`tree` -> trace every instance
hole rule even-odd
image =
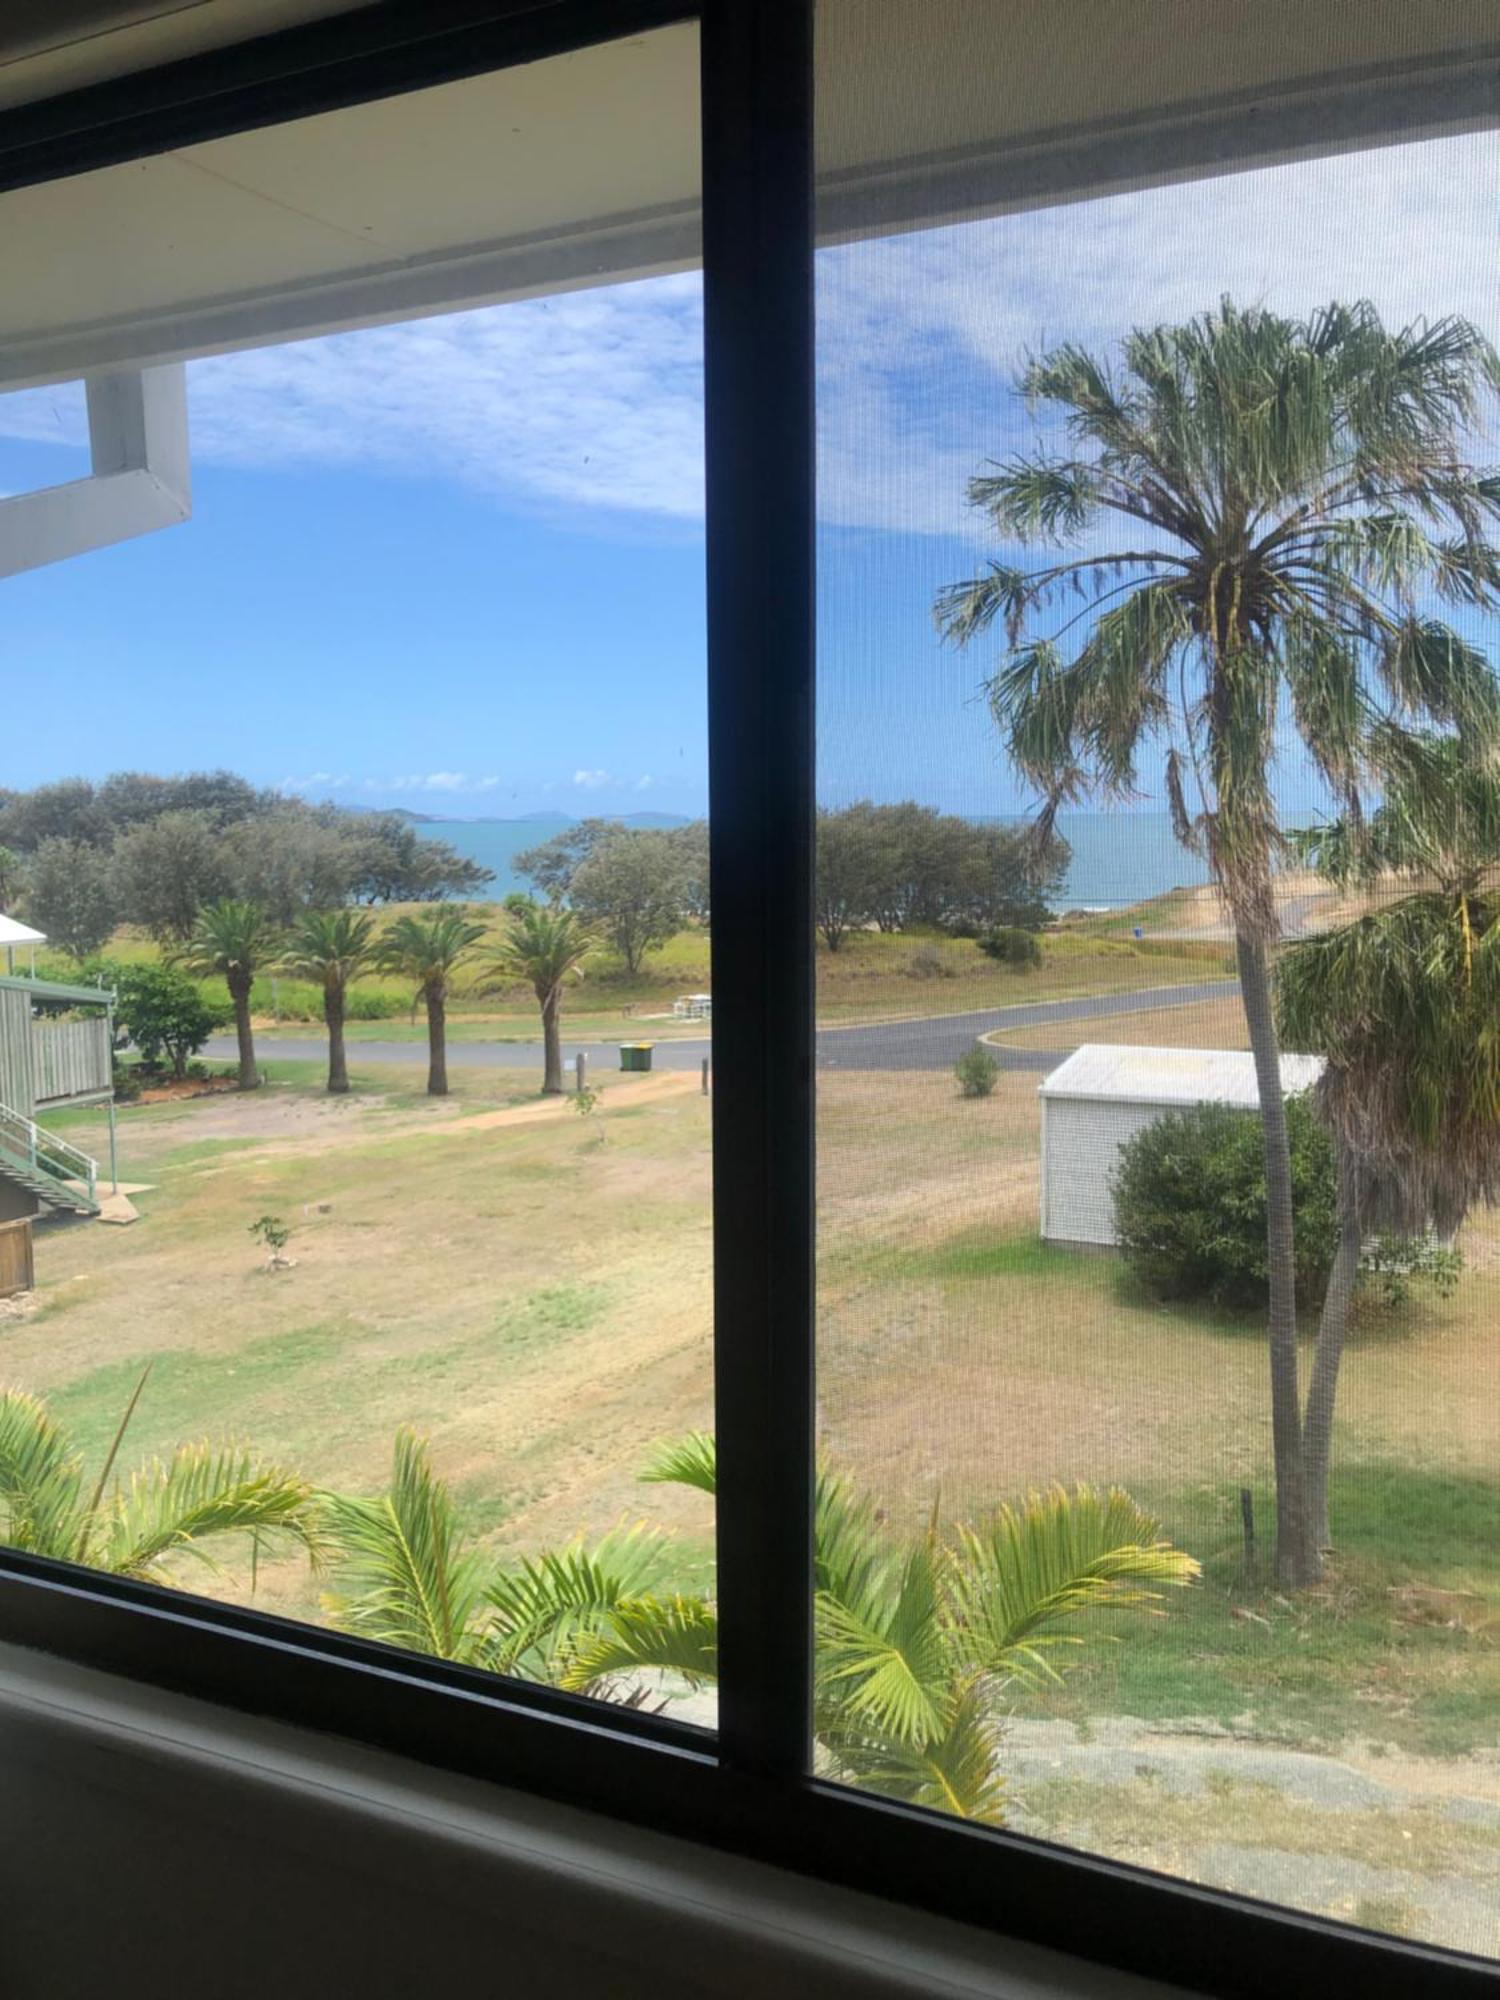
[[[552,906],[532,905],[509,916],[506,935],[493,963],[502,978],[522,978],[530,985],[541,1009],[544,1049],[543,1095],[563,1093],[560,1033],[561,999],[568,978],[582,978],[582,962],[594,947],[594,940],[575,911]]]
[[[112,854],[116,894],[124,920],[147,929],[157,940],[182,942],[192,934],[200,909],[230,895],[232,879],[219,831],[207,813],[174,809],[135,826],[118,837]]]
[[[25,793],[10,793],[0,811],[0,841],[26,854],[33,853],[47,839],[65,839],[96,845],[108,836],[97,808],[95,789],[89,780],[70,777]]]
[[[24,907],[28,918],[50,941],[78,961],[97,951],[111,937],[119,917],[107,859],[99,850],[75,839],[48,837],[37,848],[27,869]]]
[[[1465,449],[1500,367],[1479,331],[1456,317],[1388,331],[1370,304],[1333,305],[1302,322],[1225,301],[1216,313],[1126,336],[1117,368],[1070,344],[1033,360],[1019,388],[1059,420],[1068,448],[1020,454],[971,481],[970,497],[1012,545],[1088,543],[1088,550],[1026,569],[1003,559],[940,594],[936,612],[944,635],[965,646],[999,624],[1007,647],[986,693],[1014,764],[1040,795],[1039,836],[1067,803],[1134,792],[1143,750],[1162,753],[1164,789],[1180,842],[1204,857],[1230,915],[1265,1135],[1268,1194],[1268,1344],[1277,1500],[1277,1578],[1288,1586],[1310,1581],[1321,1569],[1307,1510],[1295,1295],[1295,1220],[1269,961],[1279,928],[1271,873],[1284,844],[1270,788],[1279,715],[1289,716],[1310,767],[1355,817],[1413,719],[1442,727],[1475,751],[1500,736],[1500,698],[1486,657],[1420,604],[1500,605],[1500,561],[1484,534],[1500,515],[1500,476],[1473,465]],[[1055,607],[1081,595],[1084,609],[1056,625]]]
[[[347,1094],[349,1087],[344,1035],[347,988],[371,963],[375,954],[374,919],[368,914],[339,910],[331,912],[305,911],[295,922],[287,942],[284,969],[291,975],[321,986],[329,1044],[328,1093]]]
[[[646,953],[666,943],[683,925],[687,912],[687,875],[682,854],[667,833],[656,830],[621,830],[597,842],[574,871],[568,889],[574,908],[603,931],[622,959],[628,975],[637,976]]]
[[[280,924],[289,926],[308,910],[328,910],[351,898],[365,859],[356,837],[337,819],[323,817],[298,804],[231,825],[220,837],[219,854],[233,897],[259,904]]]
[[[189,1061],[201,1050],[218,1021],[194,982],[177,966],[159,962],[103,968],[116,994],[116,1021],[139,1052],[143,1066],[155,1072],[165,1065],[175,1079],[184,1078]]]
[[[878,899],[877,856],[872,827],[873,808],[866,800],[836,811],[821,807],[817,813],[815,856],[815,922],[829,952],[838,952],[848,931],[868,921]]]
[[[819,1481],[815,1522],[816,1660],[814,1711],[820,1762],[828,1773],[886,1795],[995,1824],[1004,1818],[1004,1786],[998,1766],[1005,1695],[1015,1686],[1057,1680],[1090,1612],[1154,1606],[1160,1586],[1184,1586],[1198,1575],[1198,1563],[1163,1540],[1158,1524],[1122,1493],[1060,1488],[996,1510],[976,1526],[894,1537],[869,1499],[827,1473]],[[491,1567],[459,1530],[455,1508],[419,1437],[399,1434],[390,1489],[376,1500],[331,1500],[321,1525],[332,1554],[334,1592],[326,1601],[337,1623],[359,1635],[594,1695],[635,1699],[665,1673],[698,1687],[717,1679],[717,1614],[708,1597],[672,1584],[671,1539],[640,1529],[615,1532],[589,1550],[578,1544],[509,1566]],[[715,1441],[696,1434],[660,1450],[642,1477],[716,1492]]]
[[[419,833],[409,820],[397,813],[347,815],[347,833],[357,849],[358,863],[352,894],[366,902],[429,901],[474,894],[494,878],[491,871],[462,855],[450,844]]]
[[[530,881],[541,894],[553,901],[565,899],[569,893],[574,873],[602,841],[627,832],[620,821],[591,817],[575,823],[533,847],[519,852],[512,862],[516,873]]]
[[[429,1044],[428,1095],[448,1095],[446,1059],[446,1002],[453,974],[484,936],[484,925],[470,919],[460,911],[446,907],[421,916],[405,915],[396,920],[381,939],[376,962],[385,970],[413,982],[419,991],[427,1013]]]
[[[0,846],[0,915],[8,912],[21,895],[24,876],[24,864],[20,855],[12,848]]]
[[[155,1459],[131,1473],[128,1481],[111,1483],[118,1452],[147,1380],[142,1375],[96,1478],[87,1480],[82,1457],[39,1400],[14,1389],[0,1394],[0,1538],[12,1547],[168,1587],[179,1582],[172,1559],[186,1555],[214,1568],[207,1544],[226,1535],[254,1535],[259,1543],[317,1549],[312,1490],[302,1479],[238,1446],[181,1445],[165,1463]]]
[[[707,926],[711,918],[709,825],[705,818],[668,830],[668,839],[682,862],[685,906],[690,917]]]
[[[241,1090],[255,1090],[261,1082],[255,1056],[250,1006],[251,991],[257,971],[276,962],[281,946],[280,932],[266,911],[250,902],[225,897],[203,907],[182,955],[182,963],[198,977],[223,976],[233,1006],[238,1048],[238,1085]]]
[[[1500,1052],[1493,1030],[1500,1013],[1500,902],[1484,882],[1500,855],[1500,780],[1489,765],[1469,762],[1456,738],[1432,738],[1405,745],[1381,807],[1370,822],[1336,821],[1299,841],[1299,851],[1341,885],[1370,887],[1390,874],[1432,885],[1378,905],[1353,921],[1289,947],[1278,968],[1277,1003],[1282,1034],[1326,1058],[1318,1105],[1334,1136],[1338,1166],[1338,1245],[1320,1319],[1304,1420],[1311,1533],[1321,1550],[1331,1543],[1328,1490],[1337,1389],[1355,1283],[1371,1230],[1451,1235],[1474,1203],[1500,1198]]]

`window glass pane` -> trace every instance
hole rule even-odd
[[[0,801],[0,1311],[4,1345],[0,1535],[16,1544],[465,1662],[711,1723],[711,1655],[663,1654],[664,1601],[712,1591],[712,1487],[643,1479],[668,1444],[707,1429],[711,1411],[710,1049],[696,29],[683,28],[6,197],[8,364],[148,378],[120,419],[119,496],[167,457],[184,347],[192,500],[180,522],[55,511],[1,523],[10,701]],[[85,430],[79,384],[0,397],[0,449],[20,510]]]
[[[1149,97],[1243,87],[1278,51],[1199,34],[1170,81],[1154,7],[1109,9],[1109,63],[1066,8],[1051,31],[980,5],[935,8],[897,64],[898,10],[830,5],[821,21],[819,329],[819,1420],[824,1469],[843,1483],[820,1525],[819,1758],[846,1782],[1363,1926],[1485,1954],[1499,1952],[1498,1357],[1493,954],[1500,953],[1495,748],[1500,733],[1494,132],[1455,132],[1324,156],[1203,174],[1142,139]]]

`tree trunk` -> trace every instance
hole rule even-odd
[[[328,1032],[329,1050],[329,1063],[327,1089],[330,1094],[347,1094],[349,1087],[345,1042],[345,990],[342,980],[328,984],[325,988],[325,1020]]]
[[[1357,1175],[1346,1147],[1338,1150],[1338,1239],[1322,1310],[1304,1421],[1303,1450],[1309,1542],[1314,1566],[1320,1572],[1322,1552],[1331,1546],[1328,1505],[1328,1486],[1333,1418],[1338,1375],[1363,1248],[1363,1237],[1359,1212]]]
[[[429,1073],[427,1091],[429,1095],[448,1095],[448,1083],[446,1057],[446,992],[443,982],[432,982],[425,989],[429,1039]]]
[[[541,1010],[544,1044],[544,1078],[542,1089],[543,1095],[562,1094],[563,1090],[560,1030],[560,992],[554,988],[542,999]]]
[[[1294,1224],[1289,1139],[1280,1071],[1280,1055],[1272,1006],[1267,948],[1263,940],[1237,933],[1236,946],[1242,1001],[1253,1055],[1264,1134],[1267,1185],[1268,1331],[1277,1522],[1275,1572],[1278,1583],[1291,1588],[1311,1580],[1316,1570],[1308,1536],[1298,1375]]]
[[[228,976],[228,984],[234,1011],[238,1051],[238,1089],[246,1091],[259,1087],[260,1079],[255,1054],[250,1008],[251,977],[242,971]]]

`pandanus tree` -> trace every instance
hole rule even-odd
[[[1468,759],[1456,738],[1425,738],[1394,746],[1392,776],[1381,806],[1367,823],[1336,819],[1299,838],[1298,853],[1343,888],[1366,891],[1372,906],[1353,920],[1289,947],[1276,970],[1280,1032],[1298,1046],[1326,1057],[1316,1096],[1337,1148],[1339,1198],[1337,1247],[1319,1324],[1303,1425],[1311,1533],[1320,1551],[1332,1543],[1328,1493],[1336,1393],[1352,1301],[1366,1241],[1373,1232],[1452,1234],[1473,1204],[1500,1197],[1500,907],[1492,876],[1500,858],[1500,770]]]
[[[296,920],[288,939],[284,967],[290,975],[320,986],[329,1043],[328,1093],[347,1094],[349,1087],[345,1040],[345,1024],[348,985],[370,966],[375,952],[375,921],[371,915],[342,909],[329,912],[305,912]]]
[[[507,980],[522,979],[531,987],[540,1007],[544,1050],[543,1094],[560,1095],[563,1089],[560,1027],[562,996],[568,980],[583,978],[583,963],[596,942],[577,913],[563,906],[532,904],[514,910],[509,917],[506,935],[493,960],[495,976],[484,990],[491,991]]]
[[[302,1479],[238,1446],[180,1445],[166,1461],[152,1460],[118,1480],[114,1472],[123,1438],[144,1387],[142,1377],[96,1475],[90,1477],[82,1455],[37,1399],[16,1389],[0,1393],[0,1540],[22,1550],[160,1584],[180,1583],[178,1557],[215,1567],[211,1544],[222,1538],[253,1539],[258,1549],[298,1548],[318,1552],[312,1490]]]
[[[1088,1642],[1085,1613],[1157,1606],[1157,1586],[1185,1585],[1199,1574],[1196,1561],[1165,1543],[1155,1522],[1122,1493],[1058,1489],[997,1510],[974,1527],[896,1537],[884,1528],[872,1503],[840,1479],[822,1477],[816,1501],[816,1726],[820,1758],[828,1772],[886,1794],[996,1824],[1005,1814],[999,1759],[1006,1696],[1024,1683],[1057,1679],[1068,1654]],[[425,1446],[409,1431],[398,1439],[391,1487],[374,1501],[328,1500],[322,1526],[332,1555],[333,1590],[324,1602],[345,1630],[615,1700],[648,1701],[670,1682],[701,1689],[717,1679],[717,1615],[706,1594],[674,1583],[672,1538],[643,1528],[619,1531],[589,1549],[578,1544],[514,1564],[489,1564],[463,1535],[447,1488],[432,1472]],[[715,1441],[698,1433],[660,1450],[642,1477],[716,1491]]]
[[[467,961],[484,935],[484,926],[456,909],[440,909],[420,915],[403,915],[393,923],[382,938],[376,960],[382,968],[413,983],[420,993],[427,1017],[429,1049],[428,1095],[448,1094],[446,1051],[446,1005],[454,973]]]
[[[1410,726],[1437,726],[1479,756],[1500,737],[1500,701],[1488,661],[1435,611],[1500,605],[1500,564],[1486,537],[1500,518],[1500,476],[1471,462],[1469,442],[1500,377],[1495,353],[1474,326],[1453,317],[1388,330],[1371,304],[1333,305],[1302,321],[1224,301],[1217,313],[1126,335],[1113,362],[1068,344],[1034,359],[1019,382],[1055,440],[996,465],[970,482],[970,497],[1007,545],[1006,557],[939,595],[939,629],[960,646],[999,629],[1005,648],[985,691],[1014,766],[1039,796],[1038,838],[1068,804],[1140,796],[1143,770],[1157,771],[1179,842],[1205,859],[1230,918],[1265,1136],[1268,1196],[1268,1327],[1279,1581],[1299,1585],[1319,1572],[1305,1493],[1290,1162],[1270,973],[1279,922],[1272,876],[1284,849],[1273,788],[1276,763],[1302,762],[1356,819]],[[1008,559],[1049,544],[1055,560]]]
[[[241,1090],[255,1089],[260,1081],[255,1055],[250,1002],[255,974],[279,959],[282,935],[269,913],[256,903],[225,897],[200,909],[192,932],[182,952],[181,963],[199,977],[216,975],[224,978],[233,1007],[238,1049],[238,1085]]]

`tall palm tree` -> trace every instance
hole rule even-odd
[[[427,1013],[429,1048],[428,1095],[448,1095],[446,1052],[446,1003],[453,975],[484,936],[484,926],[455,909],[442,908],[420,915],[403,915],[385,931],[376,956],[381,968],[414,982],[420,993]]]
[[[287,943],[286,972],[321,986],[329,1044],[328,1093],[347,1094],[349,1087],[344,1032],[348,984],[370,965],[374,954],[375,919],[370,915],[342,909],[331,912],[305,912],[296,920]]]
[[[281,942],[280,930],[268,912],[255,902],[226,898],[205,905],[199,912],[193,930],[181,954],[181,962],[198,977],[218,975],[225,979],[233,1006],[238,1048],[238,1084],[241,1091],[257,1088],[261,1079],[256,1064],[250,1008],[251,991],[257,971],[278,959]]]
[[[1317,1099],[1334,1137],[1338,1161],[1339,1223],[1335,1256],[1319,1323],[1304,1423],[1309,1514],[1318,1549],[1330,1545],[1328,1488],[1335,1400],[1352,1299],[1368,1235],[1385,1229],[1401,1236],[1453,1232],[1475,1202],[1500,1199],[1500,970],[1500,899],[1486,881],[1500,861],[1500,772],[1465,760],[1457,740],[1428,738],[1405,745],[1380,808],[1368,824],[1334,821],[1299,839],[1299,853],[1341,886],[1374,888],[1392,879],[1421,885],[1318,937],[1291,945],[1276,970],[1281,1033],[1326,1059]]]
[[[142,1376],[95,1480],[87,1480],[82,1457],[39,1400],[16,1389],[0,1393],[0,1541],[27,1551],[167,1586],[179,1581],[171,1559],[182,1555],[214,1567],[208,1543],[227,1535],[253,1535],[259,1547],[287,1544],[318,1552],[312,1490],[302,1479],[237,1447],[180,1446],[165,1463],[155,1459],[112,1485],[116,1457],[146,1381]]]
[[[497,978],[484,990],[492,992],[501,980],[520,978],[529,982],[540,1006],[544,1046],[544,1078],[541,1094],[562,1094],[563,1088],[560,1025],[562,994],[567,979],[583,977],[582,964],[596,942],[575,911],[562,906],[532,904],[511,913],[505,937],[493,960]]]
[[[825,1475],[816,1496],[817,1672],[815,1715],[821,1759],[832,1774],[889,1795],[986,1821],[1003,1819],[1003,1788],[997,1765],[1005,1691],[1021,1683],[1060,1678],[1059,1667],[1086,1639],[1075,1622],[1089,1611],[1153,1606],[1158,1585],[1184,1585],[1199,1575],[1196,1561],[1162,1541],[1158,1525],[1123,1494],[1058,1489],[999,1510],[979,1528],[895,1540],[884,1531],[870,1501]],[[615,1699],[640,1699],[666,1674],[697,1688],[717,1679],[717,1614],[701,1591],[673,1584],[671,1538],[640,1528],[491,1570],[463,1536],[446,1486],[432,1473],[425,1446],[408,1431],[398,1438],[391,1488],[376,1501],[327,1500],[323,1523],[336,1586],[325,1604],[343,1629],[479,1666]],[[697,1433],[659,1452],[642,1477],[716,1491],[715,1441]]]
[[[1040,795],[1039,836],[1048,836],[1059,808],[1092,796],[1136,796],[1142,755],[1161,758],[1162,784],[1180,842],[1206,860],[1230,915],[1265,1135],[1268,1193],[1268,1340],[1277,1496],[1277,1575],[1287,1585],[1317,1574],[1305,1502],[1290,1164],[1269,973],[1279,925],[1272,876],[1283,847],[1272,790],[1281,718],[1289,719],[1305,759],[1354,818],[1410,722],[1437,724],[1476,752],[1500,736],[1500,697],[1487,659],[1429,610],[1434,601],[1490,608],[1500,605],[1500,560],[1484,536],[1500,516],[1500,475],[1471,463],[1467,448],[1500,365],[1481,333],[1457,317],[1388,331],[1371,304],[1333,305],[1301,322],[1225,301],[1216,313],[1126,336],[1116,366],[1069,344],[1039,357],[1024,371],[1020,391],[1054,417],[1065,447],[1020,454],[971,481],[970,496],[1009,545],[1088,545],[1032,568],[1004,560],[941,593],[935,610],[943,634],[964,646],[999,624],[1007,647],[986,693],[1014,764]]]

